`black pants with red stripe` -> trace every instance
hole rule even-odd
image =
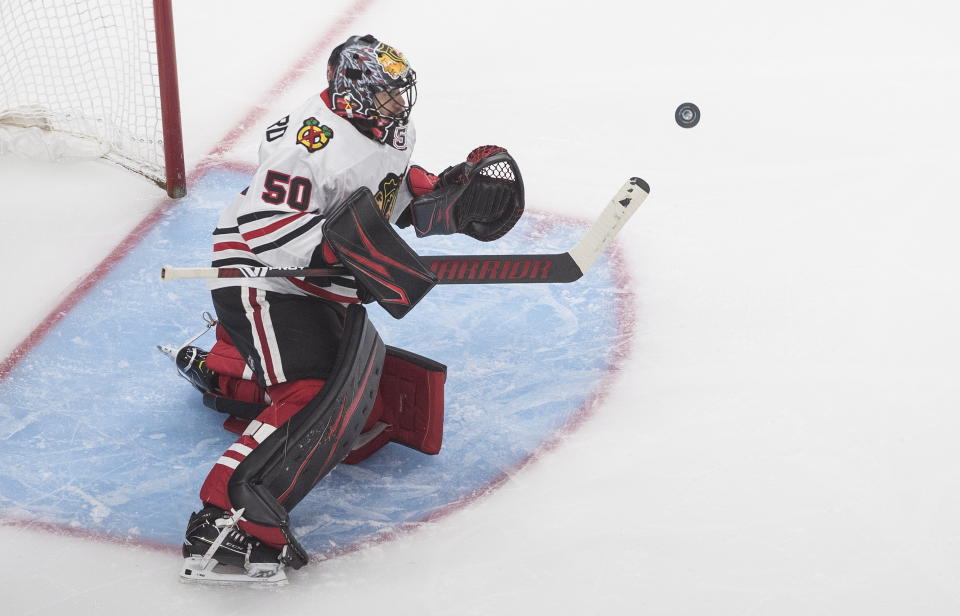
[[[324,379],[328,377],[334,365],[342,331],[344,310],[343,305],[314,297],[286,294],[246,287],[227,287],[212,291],[213,303],[219,320],[261,384],[265,386],[303,379]]]

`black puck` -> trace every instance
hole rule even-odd
[[[678,125],[684,128],[691,128],[697,125],[701,116],[699,108],[693,103],[687,102],[678,106],[675,113],[675,119]]]

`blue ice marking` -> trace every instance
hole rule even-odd
[[[15,516],[127,538],[179,545],[188,515],[199,506],[198,489],[211,467],[235,437],[221,428],[224,416],[202,407],[198,394],[175,374],[171,362],[154,349],[155,343],[179,343],[203,328],[200,313],[213,308],[201,281],[159,282],[160,265],[208,265],[211,233],[219,212],[247,182],[247,175],[215,169],[198,181],[191,194],[177,206],[22,360],[0,388],[0,516]],[[576,284],[438,286],[404,320],[396,321],[374,305],[368,309],[385,342],[429,357],[448,365],[446,425],[442,453],[431,457],[392,443],[360,465],[338,467],[291,513],[294,529],[306,547],[314,553],[354,544],[423,518],[502,477],[568,423],[595,390],[606,371],[618,339],[616,279],[605,257]],[[514,231],[496,242],[480,243],[461,236],[417,239],[407,232],[403,237],[423,254],[564,252],[584,231],[583,226],[527,214]],[[199,342],[212,344],[212,334]]]

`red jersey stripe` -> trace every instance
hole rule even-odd
[[[227,250],[242,250],[248,252],[252,252],[248,245],[242,242],[220,242],[213,245],[214,252],[222,251]]]
[[[253,231],[240,233],[247,241],[266,235],[291,223],[306,215],[306,212],[301,212],[285,218],[259,229]]]

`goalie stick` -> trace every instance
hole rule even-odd
[[[650,187],[642,178],[632,177],[623,185],[577,244],[568,252],[553,254],[473,255],[419,256],[420,260],[438,277],[438,284],[566,283],[576,281],[586,273],[605,250],[617,233],[648,196]],[[258,267],[183,268],[167,266],[161,268],[161,280],[208,278],[309,277],[326,277],[349,276],[349,272],[343,267],[319,268],[280,268]]]

